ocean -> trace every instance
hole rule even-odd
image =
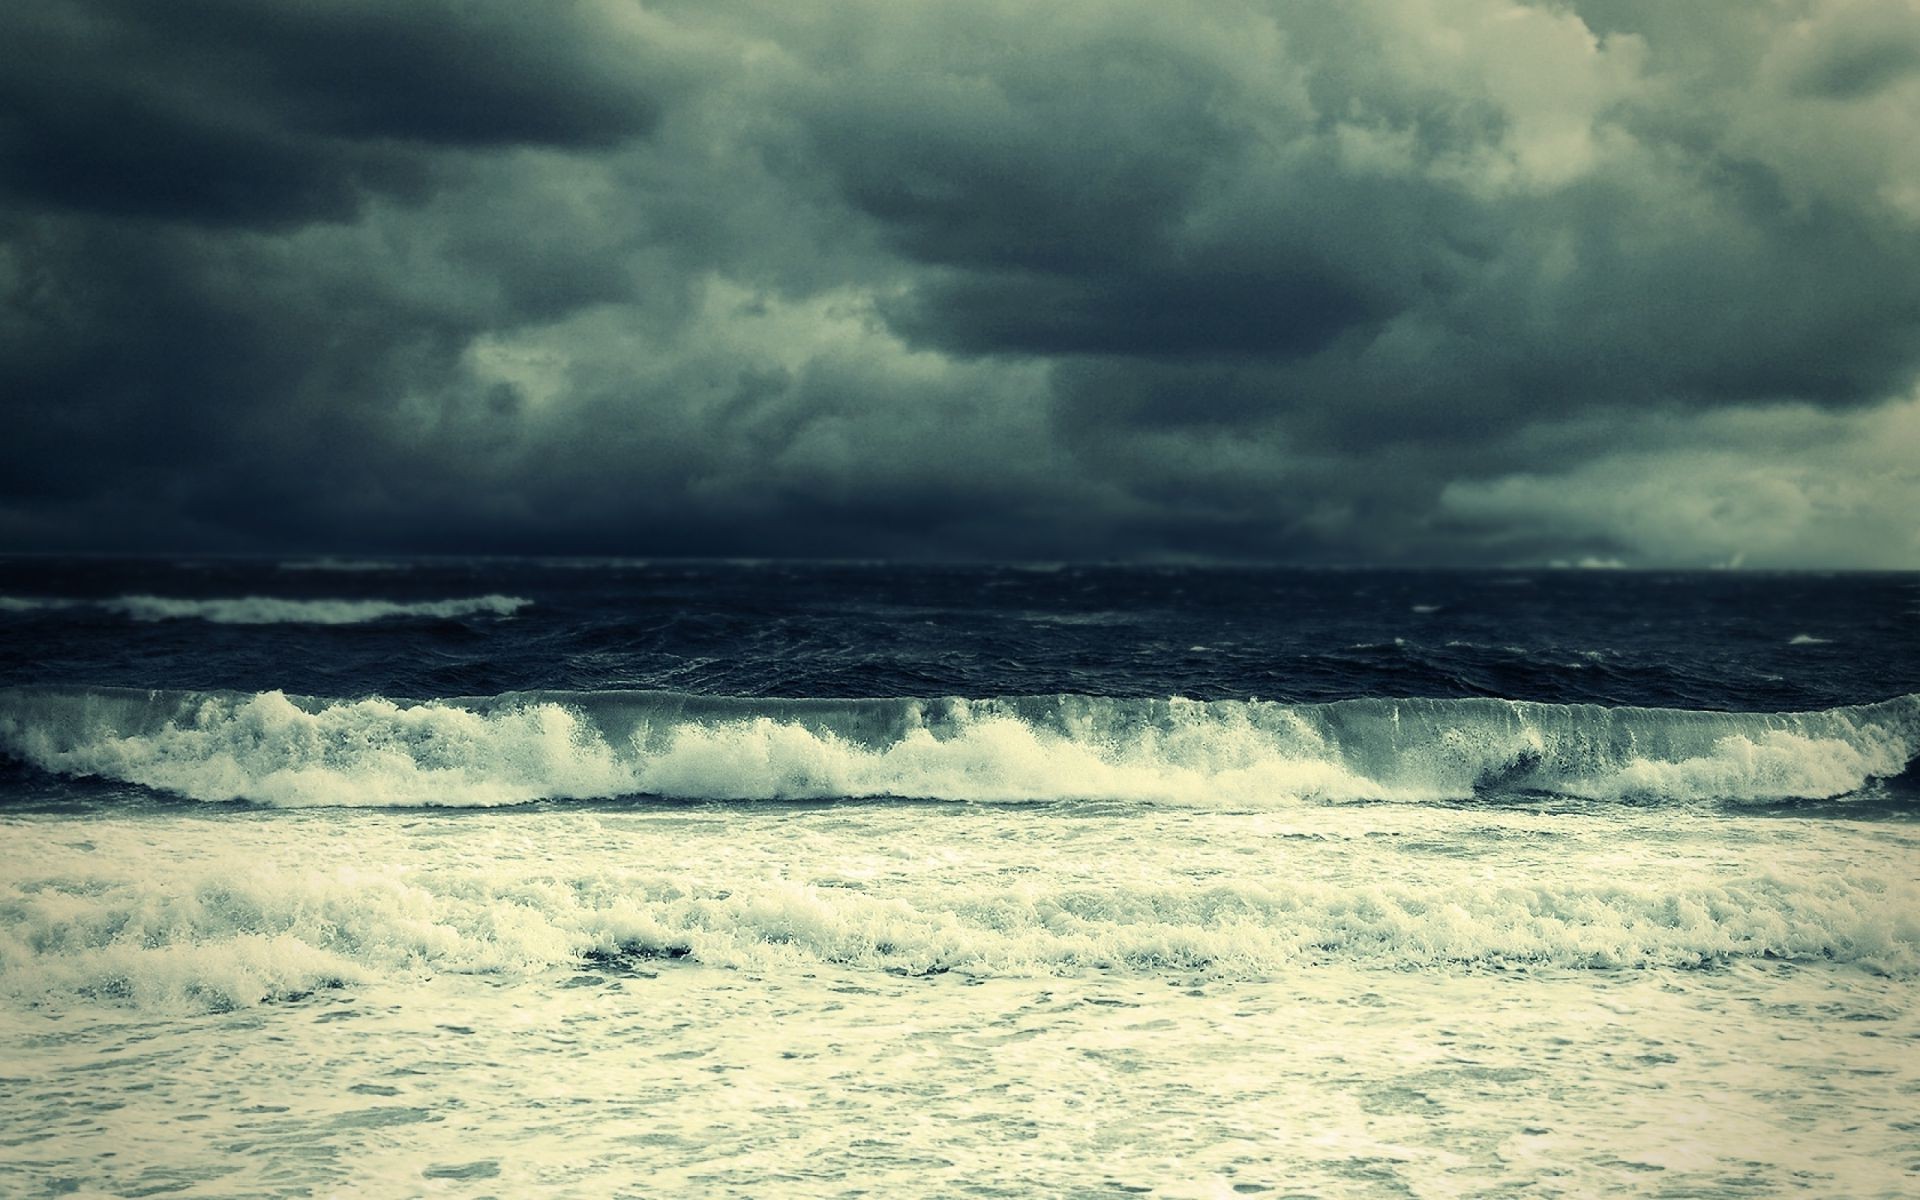
[[[1904,1197],[1920,1186],[1920,576],[1584,571],[1469,572],[578,560],[148,560],[0,559],[0,1195],[231,1197],[420,1196]]]

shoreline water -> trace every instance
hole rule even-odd
[[[623,968],[562,968],[514,985],[464,975],[336,991],[289,1003],[157,1024],[125,1014],[7,1014],[0,1030],[10,1067],[2,1177],[96,1194],[447,1196],[842,1195],[853,1189],[948,1195],[1486,1195],[1903,1195],[1920,1169],[1905,1114],[1920,1077],[1911,1047],[1920,1035],[1909,986],[1842,967],[1757,962],[1693,972],[1304,970],[1268,982],[1106,975],[1065,979],[900,978],[831,967],[774,975],[670,962]],[[1781,1011],[1819,1010],[1818,1031],[1782,1026]]]

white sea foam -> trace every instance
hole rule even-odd
[[[431,601],[406,602],[370,599],[293,599],[259,596],[216,598],[190,598],[137,594],[101,599],[0,597],[0,613],[92,607],[148,622],[194,619],[220,624],[357,624],[397,618],[429,618],[446,619],[477,615],[511,616],[532,603],[529,599],[496,594]]]
[[[986,802],[1109,800],[1217,807],[1373,800],[1419,801],[1534,792],[1634,802],[1761,801],[1832,798],[1905,771],[1920,747],[1920,696],[1812,714],[1740,714],[1526,704],[1501,701],[1360,701],[1294,706],[1256,702],[1136,701],[1067,696],[971,701],[795,701],[707,698],[661,693],[539,693],[417,704],[375,698],[345,702],[263,695],[128,692],[110,689],[18,689],[0,693],[0,750],[47,770],[130,782],[202,800],[297,806],[493,805],[639,794],[702,800],[787,800],[890,797]]]
[[[474,615],[510,616],[532,603],[524,598],[492,594],[477,597],[416,602],[363,599],[288,599],[258,596],[232,598],[194,599],[135,594],[101,602],[100,606],[142,621],[196,619],[225,624],[356,624],[401,617],[451,618]]]
[[[1593,798],[1638,800],[1721,797],[1760,802],[1803,798],[1824,799],[1854,791],[1869,779],[1899,774],[1916,751],[1909,736],[1900,736],[1870,724],[1851,731],[1852,736],[1817,737],[1780,729],[1769,729],[1754,735],[1732,734],[1717,740],[1709,752],[1674,761],[1635,757],[1604,774],[1560,781],[1554,789],[1566,794]]]
[[[70,599],[51,597],[21,597],[0,595],[0,612],[29,612],[56,609],[66,609],[81,606],[87,602]]]
[[[276,565],[278,570],[291,572],[308,571],[355,573],[379,571],[405,571],[413,569],[414,564],[405,561],[389,559],[357,559],[326,557],[282,561]]]
[[[164,718],[141,725],[139,709],[80,696],[54,720],[39,724],[8,711],[0,716],[0,741],[9,752],[53,771],[118,779],[206,801],[242,799],[270,805],[504,805],[536,799],[614,795],[630,790],[630,776],[600,740],[567,709],[549,703],[484,714],[442,705],[403,706],[382,698],[300,707],[278,691],[253,696],[182,698]]]
[[[917,974],[953,970],[979,975],[1073,973],[1095,969],[1209,971],[1242,978],[1327,962],[1396,968],[1467,964],[1610,968],[1684,966],[1755,957],[1849,962],[1900,975],[1920,970],[1920,890],[1910,881],[1855,874],[1792,878],[1770,875],[1691,883],[1510,885],[1462,879],[1443,887],[1240,881],[1216,887],[1171,887],[1124,878],[1097,887],[1048,878],[903,897],[760,877],[716,887],[674,870],[613,870],[571,876],[464,867],[428,870],[325,864],[293,869],[219,860],[142,872],[58,861],[15,876],[0,897],[0,986],[20,1000],[77,994],[138,1004],[227,1007],[370,978],[445,972],[525,974],[600,956],[686,956],[714,965],[771,971],[822,962]]]
[[[831,730],[765,717],[673,726],[663,739],[641,735],[636,783],[645,792],[708,799],[805,799],[886,796],[1003,802],[1092,798],[1183,803],[1362,799],[1378,788],[1348,770],[1303,728],[1299,744],[1276,740],[1244,723],[1202,720],[1115,737],[1087,728],[1081,736],[1046,729],[990,708],[955,716],[939,734],[924,726],[911,727],[882,745],[863,745]]]

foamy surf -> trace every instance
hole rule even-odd
[[[29,1004],[75,996],[157,1007],[247,1005],[345,984],[448,972],[515,976],[608,959],[678,958],[751,971],[803,970],[823,963],[906,974],[1069,975],[1098,971],[1199,972],[1240,979],[1327,965],[1392,969],[1526,966],[1604,970],[1703,966],[1744,959],[1831,961],[1902,976],[1920,969],[1920,892],[1912,881],[1855,871],[1815,877],[1769,873],[1687,881],[1477,880],[1465,872],[1440,885],[1381,880],[1357,885],[1242,877],[1198,887],[1115,867],[1099,882],[1041,872],[1013,884],[974,873],[931,890],[904,884],[878,891],[777,878],[740,866],[715,880],[711,863],[692,870],[608,866],[585,873],[555,873],[538,855],[490,865],[485,856],[431,864],[260,863],[220,856],[158,866],[102,830],[105,845],[43,847],[38,862],[10,864],[0,885],[0,989]]]
[[[979,699],[776,700],[648,692],[528,693],[419,703],[381,698],[334,700],[284,695],[44,688],[0,691],[0,751],[47,772],[128,782],[194,799],[282,806],[485,806],[629,796],[728,801],[893,798],[996,803],[1099,800],[1213,807],[1385,801],[1419,802],[1533,794],[1640,803],[1755,802],[1832,799],[1907,770],[1920,747],[1920,695],[1809,713],[1730,713],[1485,700],[1359,700],[1299,705],[1252,701],[1133,700],[1068,695]]]

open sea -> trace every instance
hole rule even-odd
[[[0,559],[0,1194],[8,1197],[1369,1196],[1908,1197],[1920,1187],[1920,576],[1891,574],[1368,571],[512,560],[138,560]]]

